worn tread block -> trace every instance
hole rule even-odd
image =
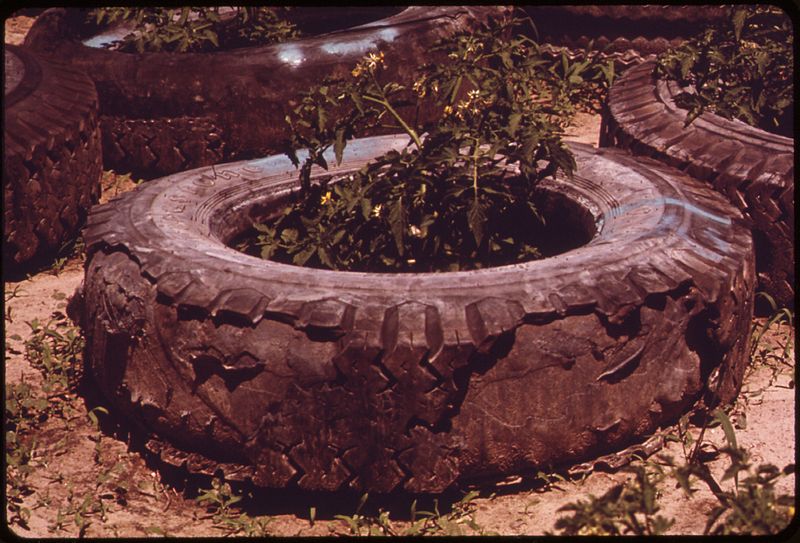
[[[786,231],[794,232],[793,174],[794,170],[793,145],[790,139],[726,120],[706,112],[685,129],[685,135],[681,137],[671,123],[683,123],[686,113],[675,106],[674,97],[680,90],[676,83],[655,82],[653,72],[654,62],[648,61],[627,71],[611,88],[603,125],[605,129],[601,144],[621,147],[662,160],[680,168],[697,178],[706,180],[746,215],[746,219],[756,233],[760,288],[773,296],[779,304],[790,308],[794,306],[794,260],[782,256],[793,249],[793,243],[784,242]],[[647,118],[638,118],[629,111],[631,97],[647,96],[650,91],[652,98],[649,103],[637,104],[638,111],[648,111]],[[653,126],[664,125],[662,130],[653,131]]]

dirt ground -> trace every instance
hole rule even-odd
[[[4,43],[15,45],[21,45],[28,30],[35,20],[33,17],[23,16],[18,16],[16,17],[11,17],[5,20],[4,29]]]
[[[314,536],[351,533],[351,525],[365,533],[370,523],[390,533],[400,533],[412,526],[408,519],[414,496],[371,497],[361,516],[356,514],[359,496],[314,494],[276,490],[250,493],[246,490],[220,488],[207,493],[218,501],[201,503],[197,496],[213,484],[208,480],[183,480],[177,471],[160,470],[125,428],[114,424],[95,400],[86,400],[71,390],[58,398],[47,391],[57,373],[32,366],[31,356],[25,356],[26,343],[37,336],[32,328],[53,318],[62,319],[58,334],[65,335],[72,326],[63,319],[67,301],[83,279],[82,259],[78,254],[52,269],[36,273],[23,281],[4,283],[5,386],[31,385],[31,398],[47,397],[50,406],[60,406],[56,412],[40,418],[30,431],[35,440],[27,457],[19,464],[28,466],[25,477],[6,480],[7,494],[20,497],[6,501],[7,526],[13,533],[24,538],[69,537],[215,536],[229,534],[247,535]],[[605,493],[616,485],[634,478],[632,473],[622,470],[569,478],[562,474],[543,475],[550,483],[532,474],[462,488],[479,493],[470,502],[448,508],[459,496],[442,495],[435,533],[496,533],[504,535],[537,535],[558,532],[555,520],[572,515],[559,507]],[[759,343],[737,404],[729,411],[738,445],[747,450],[752,465],[770,463],[780,468],[795,462],[795,367],[793,322],[773,325]],[[675,520],[667,534],[702,534],[711,511],[721,503],[704,482],[694,479],[692,495],[685,493],[671,476],[656,484],[658,514]],[[735,480],[722,480],[731,458],[718,451],[726,444],[725,428],[721,425],[705,430],[705,464],[723,491],[732,491]],[[583,113],[568,138],[596,145],[600,117]],[[19,17],[6,20],[6,43],[20,42],[32,19]],[[664,464],[659,455],[668,454],[679,460],[684,459],[683,443],[671,440],[664,449],[649,459],[650,470]],[[134,186],[126,179],[106,174],[104,199]],[[794,496],[794,475],[779,478],[774,493]],[[419,498],[418,510],[433,508],[430,498]],[[379,523],[377,506],[389,514]],[[782,508],[786,523],[794,509]],[[756,319],[753,327],[763,327],[766,319]],[[700,430],[692,427],[688,432],[696,439]],[[671,428],[672,435],[680,435],[679,429]]]

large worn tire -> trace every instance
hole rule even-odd
[[[677,107],[673,98],[682,91],[676,82],[657,80],[654,74],[655,62],[647,62],[626,73],[609,91],[608,112],[604,115],[600,145],[626,148],[637,154],[651,156],[671,164],[708,183],[724,195],[743,212],[753,230],[759,286],[783,306],[794,307],[794,246],[794,147],[792,139],[760,130],[737,120],[727,120],[711,113],[705,113],[688,126],[684,127],[687,111]]]
[[[145,185],[93,211],[85,236],[87,255],[85,280],[75,306],[86,331],[88,369],[111,404],[147,431],[162,436],[155,443],[163,459],[209,475],[219,468],[231,479],[250,479],[259,486],[322,489],[440,491],[458,479],[574,462],[614,450],[648,434],[698,403],[709,406],[731,401],[738,392],[747,361],[754,278],[751,237],[734,207],[701,183],[651,160],[636,161],[620,150],[599,151],[575,143],[578,171],[573,180],[559,178],[544,182],[541,191],[592,238],[587,245],[544,260],[475,271],[421,274],[374,274],[302,268],[253,258],[226,246],[225,242],[283,203],[297,185],[295,168],[282,156],[184,172]],[[384,136],[358,140],[347,147],[343,164],[330,173],[346,176],[377,154],[406,143],[404,138]]]
[[[539,42],[576,50],[584,49],[592,40],[594,50],[604,50],[615,59],[617,68],[621,71],[641,62],[650,55],[657,54],[680,44],[686,39],[703,30],[706,26],[724,18],[729,11],[723,6],[669,5],[530,5],[522,7],[537,29]]]
[[[99,199],[102,159],[97,121],[97,95],[92,81],[82,72],[57,61],[46,61],[24,48],[5,44],[3,183],[3,227],[4,231],[3,268],[7,274],[21,272],[52,257],[66,242],[76,238],[90,207]]]
[[[433,59],[428,49],[436,40],[508,11],[505,7],[417,6],[368,24],[282,44],[207,53],[161,53],[131,54],[89,47],[79,41],[79,30],[86,13],[76,9],[53,8],[39,17],[26,38],[26,45],[67,59],[91,73],[100,95],[102,129],[106,168],[149,178],[203,165],[279,152],[289,132],[284,118],[293,99],[328,75],[349,75],[356,62],[368,52],[379,49],[386,54],[388,76],[409,84],[419,64]],[[341,8],[311,8],[326,14],[330,25],[341,24]],[[397,11],[387,7],[385,12]]]

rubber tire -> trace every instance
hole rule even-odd
[[[228,479],[251,479],[256,485],[330,491],[345,488],[383,492],[399,488],[415,492],[439,492],[460,478],[512,472],[588,459],[641,438],[699,403],[729,402],[737,395],[748,358],[753,296],[752,240],[734,207],[701,183],[651,160],[638,161],[617,150],[600,151],[574,143],[579,169],[573,180],[559,178],[543,183],[543,194],[557,195],[587,231],[599,230],[588,245],[541,261],[474,271],[431,274],[373,274],[301,268],[253,258],[228,247],[223,243],[278,205],[297,187],[296,170],[281,156],[193,170],[148,183],[93,211],[84,234],[87,254],[84,283],[71,306],[85,333],[87,370],[112,406],[151,435],[164,461],[210,475],[220,468]],[[370,158],[407,142],[404,138],[385,136],[358,140],[347,146],[343,164],[330,172],[337,176],[359,169]]]
[[[5,44],[7,86],[4,103],[3,187],[4,191],[3,218],[4,241],[3,266],[6,275],[17,275],[51,259],[65,243],[76,238],[91,206],[99,200],[102,157],[97,115],[98,102],[94,84],[84,73],[60,62],[44,60],[25,48]],[[15,87],[8,88],[11,65],[20,78]]]
[[[508,12],[509,8],[500,6],[416,6],[384,19],[349,29],[281,44],[208,53],[163,53],[131,54],[88,47],[78,41],[82,11],[52,8],[39,17],[26,37],[26,45],[68,59],[92,74],[100,95],[105,167],[121,172],[132,172],[136,177],[151,178],[199,166],[281,152],[288,132],[284,118],[291,102],[301,92],[330,75],[348,75],[353,66],[369,51],[380,49],[386,54],[388,76],[410,84],[418,63],[433,59],[428,49],[436,40],[460,30],[471,28],[477,21]],[[329,8],[335,17],[340,8]]]
[[[677,167],[704,181],[724,195],[741,210],[753,230],[759,288],[772,296],[780,306],[794,308],[795,263],[794,254],[794,143],[792,139],[758,129],[737,120],[728,120],[711,113],[704,113],[687,127],[683,127],[688,112],[675,105],[674,97],[682,91],[676,82],[657,80],[654,73],[655,62],[647,62],[628,72],[613,85],[609,94],[608,107],[602,122],[600,145],[622,147],[638,155],[651,156]]]
[[[728,9],[722,6],[668,5],[530,5],[522,7],[537,28],[539,42],[580,51],[592,41],[594,50],[604,50],[615,59],[615,66],[618,73],[645,60],[648,56],[660,53],[678,45],[686,39],[703,30],[708,25],[721,20],[728,15]]]

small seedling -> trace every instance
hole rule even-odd
[[[9,323],[13,323],[13,318],[12,307],[8,304],[11,300],[22,297],[24,292],[21,288],[21,285],[15,285],[13,289],[9,289],[4,291],[4,303],[5,307],[4,316],[4,320]]]
[[[657,503],[658,491],[657,486],[666,476],[657,464],[648,466],[625,467],[625,471],[634,473],[634,479],[614,486],[599,498],[592,495],[586,500],[580,500],[562,506],[558,511],[572,511],[572,516],[559,518],[555,524],[555,528],[561,530],[560,535],[637,535],[642,536],[663,535],[675,521],[657,514],[660,509]]]
[[[208,489],[201,489],[202,494],[195,499],[198,504],[205,505],[215,528],[222,530],[228,535],[240,534],[247,537],[269,535],[269,526],[274,519],[267,517],[252,517],[244,512],[237,512],[233,506],[242,500],[242,496],[233,492],[229,484],[215,477],[212,481],[212,487]]]

